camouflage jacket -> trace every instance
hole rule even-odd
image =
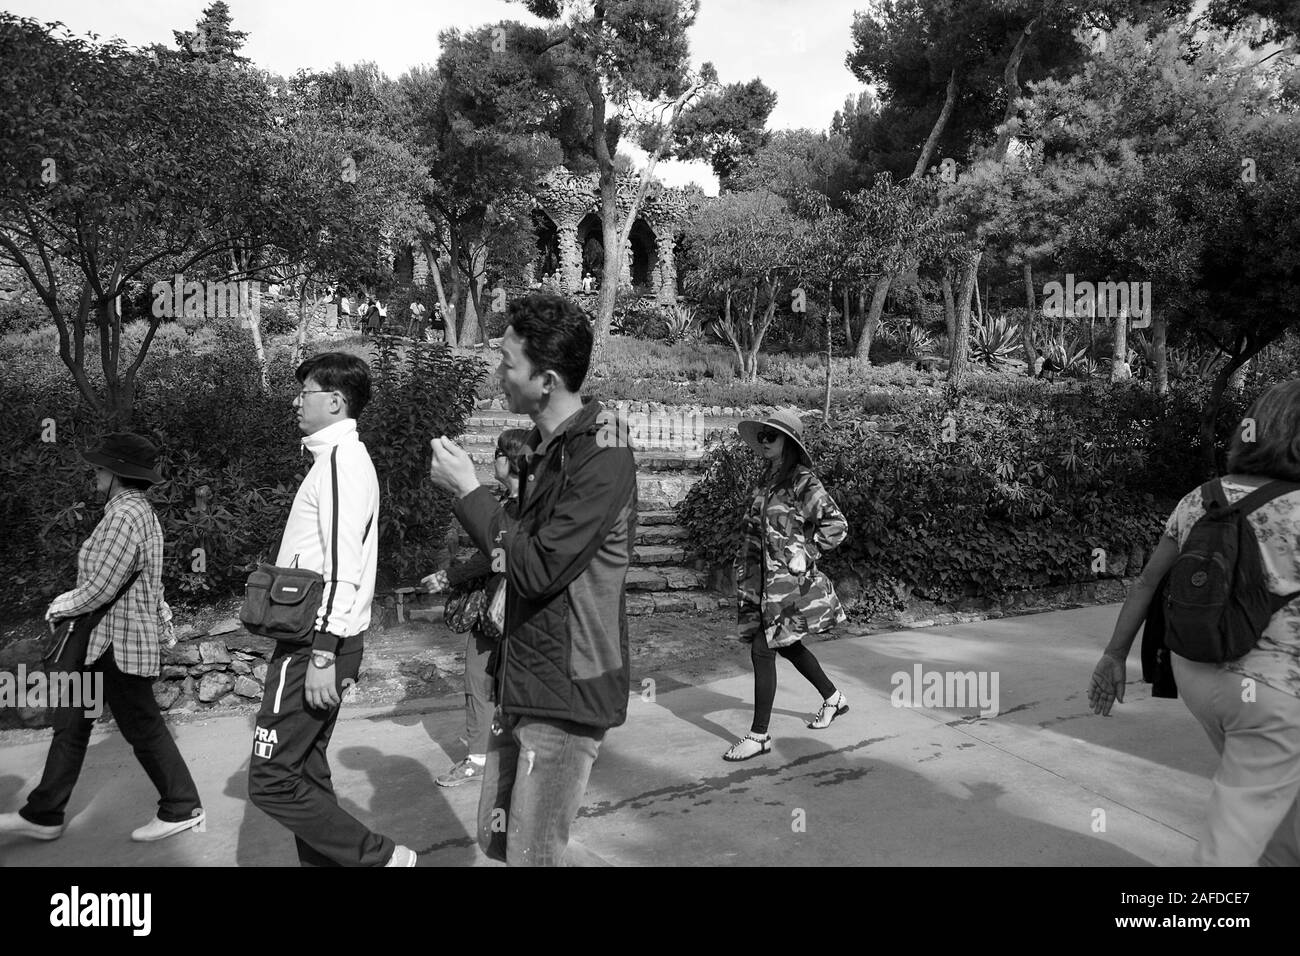
[[[847,620],[831,581],[815,566],[820,555],[840,545],[847,535],[847,522],[819,480],[805,467],[799,466],[790,480],[774,490],[758,488],[744,520],[743,537],[736,559],[739,637],[748,642],[763,632],[770,647],[784,647],[799,641],[805,633],[821,633]]]

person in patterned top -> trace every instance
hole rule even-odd
[[[77,586],[53,599],[45,615],[53,630],[61,620],[72,620],[71,631],[50,672],[90,673],[94,679],[80,684],[101,688],[118,726],[161,796],[155,818],[132,833],[132,840],[150,843],[204,824],[204,815],[194,780],[164,722],[152,690],[160,668],[160,641],[171,637],[171,613],[164,600],[162,581],[163,533],[145,490],[162,479],[156,468],[157,448],[144,437],[124,433],[108,435],[101,447],[82,456],[94,467],[98,492],[107,498],[104,516],[79,551]],[[80,773],[94,723],[87,701],[54,700],[54,732],[41,781],[18,813],[0,814],[0,831],[51,841],[63,835],[65,810]]]
[[[1222,664],[1194,662],[1172,653],[1173,672],[1180,694],[1220,755],[1201,839],[1193,856],[1197,865],[1300,865],[1300,614],[1299,599],[1286,604],[1274,613],[1252,650],[1242,657]],[[1299,378],[1273,386],[1258,399],[1235,433],[1221,485],[1229,504],[1235,504],[1257,488],[1275,481],[1294,483],[1294,487],[1247,515],[1260,547],[1269,591],[1282,596],[1300,591],[1300,382]],[[1093,712],[1108,715],[1115,701],[1124,702],[1127,655],[1159,585],[1176,562],[1193,526],[1206,513],[1199,486],[1181,499],[1168,520],[1159,545],[1123,604],[1111,640],[1095,668],[1088,694]]]
[[[724,754],[725,761],[747,760],[772,750],[768,728],[776,690],[776,654],[786,658],[817,690],[824,700],[808,728],[823,729],[849,709],[846,698],[825,674],[813,653],[801,642],[804,635],[822,633],[847,620],[831,581],[816,567],[818,557],[841,544],[847,535],[847,522],[811,469],[811,459],[802,442],[802,424],[794,412],[777,411],[764,421],[744,420],[737,426],[742,439],[768,463],[766,481],[756,490],[744,522],[743,539],[736,558],[739,637],[750,644],[755,674],[755,710],[751,730]]]

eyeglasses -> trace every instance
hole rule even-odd
[[[776,430],[769,428],[761,428],[756,434],[757,441],[761,443],[772,443],[783,434]]]
[[[318,393],[332,393],[338,391],[336,390],[314,389],[316,390],[303,389],[298,394],[298,400],[304,400],[306,395]]]

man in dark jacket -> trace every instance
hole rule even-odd
[[[562,864],[570,826],[580,806],[592,765],[606,730],[624,723],[629,692],[628,648],[624,588],[636,532],[637,493],[635,460],[626,443],[609,437],[625,434],[596,401],[584,402],[579,392],[588,370],[592,340],[589,319],[579,307],[558,294],[532,293],[510,304],[497,375],[511,411],[527,413],[536,425],[524,446],[518,519],[508,517],[487,487],[480,487],[467,454],[446,439],[433,439],[431,478],[458,498],[453,511],[480,550],[503,561],[507,584],[505,634],[497,676],[497,711],[489,744],[478,819],[478,842],[489,857],[517,865]]]

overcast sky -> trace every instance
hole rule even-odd
[[[873,0],[704,0],[690,38],[694,64],[713,61],[724,83],[759,77],[779,96],[768,127],[826,129],[835,110],[863,87],[844,65],[854,11],[868,8]],[[415,65],[435,63],[439,53],[437,34],[446,27],[468,28],[503,19],[532,20],[522,5],[501,0],[228,0],[235,28],[250,34],[242,53],[263,68],[288,76],[300,68],[324,70],[336,64],[372,60],[393,78]],[[0,0],[8,12],[66,24],[75,33],[118,37],[135,46],[157,41],[173,45],[172,30],[192,29],[211,0]],[[670,184],[689,178],[709,187],[711,175],[661,166],[661,177]]]

